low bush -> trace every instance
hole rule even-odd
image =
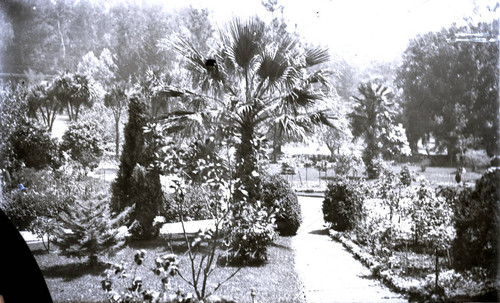
[[[410,186],[412,181],[412,177],[409,169],[407,165],[405,165],[401,168],[400,175],[400,179],[401,183],[405,186]]]
[[[265,175],[261,181],[261,199],[265,206],[274,210],[277,228],[278,233],[282,236],[290,236],[295,235],[302,222],[301,209],[296,195],[288,182],[278,175],[273,175],[271,176]]]
[[[456,238],[452,244],[452,251],[454,267],[458,270],[463,270],[472,268],[475,266],[480,266],[487,269],[492,276],[496,276],[499,250],[499,238],[500,206],[497,201],[500,201],[500,193],[498,185],[500,184],[500,169],[496,168],[487,171],[477,182],[474,190],[468,189],[461,192],[456,200],[454,210],[454,224],[456,231]]]
[[[259,265],[267,261],[267,248],[272,242],[276,236],[273,214],[269,215],[269,210],[264,209],[258,202],[255,206],[243,200],[237,210],[232,210],[226,220],[224,226],[224,233],[228,235],[227,243],[228,249],[228,254],[225,259],[231,264],[244,265]]]
[[[344,179],[337,179],[336,181],[328,184],[323,203],[322,208],[325,222],[331,223],[334,230],[341,231],[352,230],[355,226],[357,221],[362,220],[362,206],[363,200],[362,193],[359,187],[359,184],[348,181]]]

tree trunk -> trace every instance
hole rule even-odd
[[[250,203],[255,203],[259,198],[259,193],[260,181],[259,176],[254,176],[254,174],[257,170],[257,165],[256,150],[253,143],[254,139],[254,131],[253,122],[250,117],[243,117],[243,121],[240,127],[241,139],[241,143],[237,146],[236,157],[236,168],[235,175],[238,180],[236,184],[236,189],[233,194],[234,202],[238,203],[245,200]],[[246,191],[246,194],[241,191],[242,190]]]
[[[117,159],[119,159],[119,142],[120,138],[119,127],[119,116],[117,119],[115,116],[115,154]]]

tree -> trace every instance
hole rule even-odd
[[[118,159],[119,155],[120,133],[120,122],[122,114],[128,103],[128,99],[123,85],[118,84],[111,88],[110,92],[105,95],[104,100],[104,105],[112,111],[115,122],[115,154]]]
[[[413,152],[417,151],[417,144],[420,139],[425,143],[431,136],[435,138],[439,150],[446,150],[452,159],[459,152],[465,141],[469,141],[474,148],[486,148],[490,155],[496,152],[498,139],[498,92],[497,69],[499,57],[498,43],[489,43],[487,38],[483,43],[467,42],[460,38],[462,34],[480,33],[482,37],[498,37],[498,22],[493,25],[489,24],[470,25],[459,28],[453,26],[435,33],[428,33],[411,40],[403,59],[403,65],[398,69],[397,82],[404,95],[404,113],[410,145]]]
[[[10,154],[12,166],[17,169],[23,165],[36,169],[40,169],[48,167],[57,168],[60,164],[61,156],[58,143],[56,139],[52,139],[49,132],[32,121],[28,120],[18,126],[15,132],[12,133],[9,140],[12,149]]]
[[[88,169],[93,170],[98,166],[103,153],[102,126],[98,124],[98,122],[90,120],[82,120],[84,121],[72,122],[62,137],[61,150],[69,152],[70,158],[81,164],[86,171]]]
[[[158,235],[158,230],[153,227],[153,222],[154,218],[158,213],[159,208],[162,202],[162,192],[157,169],[149,169],[150,164],[153,164],[155,147],[151,141],[146,141],[143,129],[151,119],[148,113],[147,105],[137,97],[132,97],[130,101],[129,110],[129,120],[125,130],[125,143],[123,147],[118,175],[112,186],[112,190],[111,211],[116,214],[120,213],[126,208],[130,206],[135,206],[130,215],[128,224],[131,225],[131,233],[134,238],[150,238]]]
[[[311,68],[328,61],[329,57],[327,50],[314,47],[306,47],[300,43],[300,39],[292,34],[284,33],[280,38],[268,43],[265,24],[256,18],[245,22],[237,19],[230,23],[226,31],[222,32],[219,43],[220,48],[214,57],[204,56],[193,47],[191,43],[183,39],[174,39],[172,44],[178,53],[187,59],[187,63],[194,71],[203,76],[202,91],[194,92],[178,91],[185,96],[193,98],[202,98],[207,104],[223,106],[226,110],[223,122],[233,126],[238,139],[236,146],[236,167],[235,176],[238,180],[234,197],[236,201],[245,201],[255,203],[259,198],[259,178],[257,172],[257,162],[260,143],[259,138],[266,125],[278,123],[284,132],[294,137],[305,137],[307,131],[312,129],[314,123],[329,123],[325,112],[308,113],[304,110],[316,102],[324,101],[329,89],[324,72],[320,70],[311,72]]]
[[[50,96],[58,101],[60,105],[66,106],[69,117],[71,121],[77,121],[82,106],[91,107],[94,93],[93,88],[88,77],[80,74],[65,74],[61,75],[53,81],[51,88]]]
[[[55,232],[55,242],[59,247],[64,255],[81,258],[88,257],[89,264],[93,266],[98,264],[98,256],[103,253],[117,249],[125,243],[125,239],[128,235],[128,231],[124,228],[119,227],[130,210],[126,209],[113,219],[110,214],[108,201],[106,201],[107,196],[102,189],[95,188],[92,184],[88,184],[84,194],[80,199],[76,201],[75,206],[63,211],[60,216],[61,225]]]
[[[377,158],[382,155],[382,151],[387,150],[402,151],[406,142],[406,136],[393,140],[391,134],[396,133],[393,121],[396,114],[396,108],[392,98],[392,94],[388,87],[383,86],[379,84],[369,82],[360,85],[358,90],[361,97],[354,97],[356,104],[353,111],[350,115],[352,124],[352,133],[355,138],[363,136],[366,144],[362,157],[366,167],[369,178],[374,178],[378,176],[374,163]],[[398,131],[396,134],[401,137],[405,134]]]

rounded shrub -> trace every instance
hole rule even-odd
[[[290,236],[295,235],[302,222],[301,209],[297,197],[295,193],[287,181],[278,175],[271,175],[273,176],[264,175],[264,176],[261,182],[261,200],[263,201],[264,205],[276,211],[275,217],[278,233],[282,236]]]
[[[456,236],[452,244],[452,251],[454,267],[458,270],[463,270],[478,266],[490,270],[490,274],[495,277],[497,273],[497,267],[491,265],[498,264],[499,258],[499,248],[500,208],[500,191],[498,186],[500,183],[500,168],[492,168],[487,171],[476,183],[474,190],[465,190],[459,195],[455,202],[454,213]]]
[[[336,181],[328,184],[323,203],[322,208],[325,222],[331,223],[334,230],[341,231],[352,230],[356,225],[356,224],[362,217],[362,204],[363,200],[361,192],[359,189],[359,184],[355,184],[344,179],[337,179]]]

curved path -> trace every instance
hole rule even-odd
[[[369,269],[353,258],[351,254],[339,243],[331,240],[325,227],[321,210],[323,198],[313,197],[304,197],[298,196],[302,209],[303,222],[297,234],[292,241],[295,252],[295,267],[304,285],[306,301],[311,303],[340,302],[407,302],[404,297],[393,292],[378,281],[372,278]]]

